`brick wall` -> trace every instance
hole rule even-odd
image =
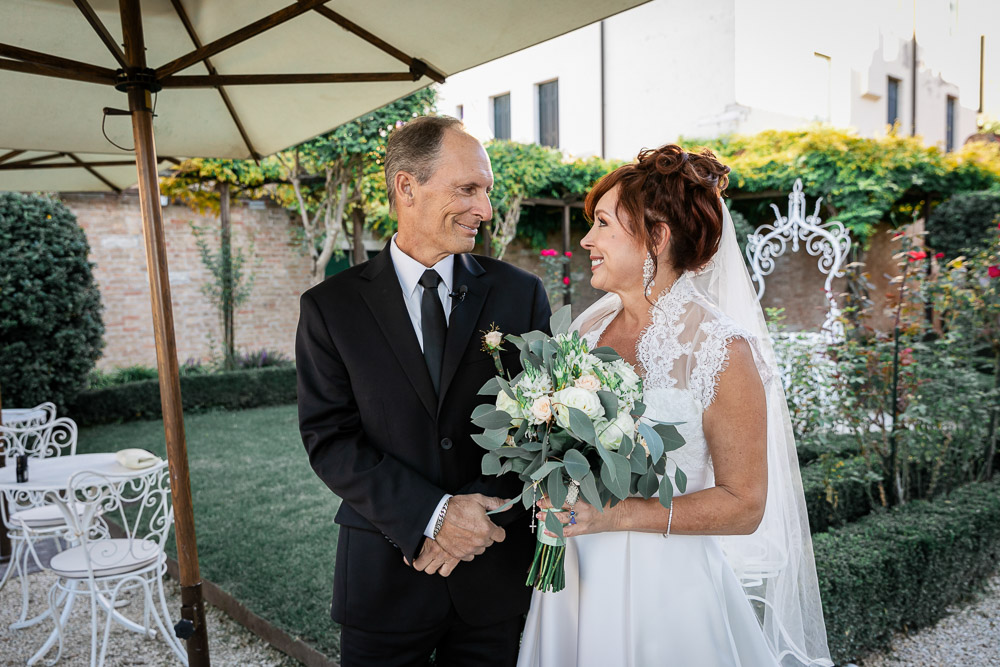
[[[135,364],[156,365],[144,247],[137,195],[65,195],[62,199],[75,214],[87,234],[104,307],[106,348],[97,366],[104,369]],[[234,246],[245,246],[249,233],[254,236],[258,261],[256,281],[248,303],[238,310],[235,317],[236,345],[241,351],[265,348],[293,356],[299,294],[311,285],[309,260],[293,240],[295,224],[286,211],[269,204],[260,209],[237,201],[232,207],[232,235]],[[183,205],[167,205],[163,210],[179,361],[194,359],[207,360],[211,354],[210,338],[214,339],[216,354],[221,346],[221,326],[218,315],[200,289],[210,278],[199,257],[190,223],[215,229],[219,221],[211,215],[200,215]],[[767,283],[763,306],[785,308],[785,324],[793,329],[816,329],[824,319],[823,277],[816,267],[816,259],[803,251],[782,256]],[[881,227],[862,259],[876,286],[873,296],[877,304],[884,304],[888,285],[887,275],[896,272],[888,236]],[[590,260],[579,244],[583,231],[574,230],[571,243],[574,284],[573,316],[577,316],[601,295],[589,285]],[[540,276],[543,270],[536,251],[518,239],[508,249],[505,259]],[[561,236],[555,233],[548,239],[549,247],[561,250]],[[890,313],[875,320],[879,328],[890,326]],[[834,281],[834,291],[843,290],[843,280]]]
[[[144,242],[137,194],[119,195],[63,195],[62,200],[73,211],[87,235],[104,308],[105,351],[97,366],[101,368],[139,364],[154,366],[156,362]],[[287,213],[278,207],[252,208],[238,201],[231,208],[233,246],[246,247],[248,233],[254,235],[258,262],[255,285],[248,302],[235,313],[235,334],[237,349],[250,350],[265,348],[292,356],[300,293],[310,285],[310,263],[292,239],[293,226]],[[167,205],[163,214],[179,362],[192,358],[206,360],[211,354],[209,337],[214,337],[216,353],[221,347],[221,326],[218,313],[200,289],[211,277],[202,264],[189,223],[217,230],[219,220],[211,215],[201,215],[182,205]]]

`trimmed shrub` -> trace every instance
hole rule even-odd
[[[1000,218],[1000,191],[986,191],[958,194],[943,202],[933,210],[927,223],[928,243],[935,251],[943,252],[948,259],[954,258],[982,245],[990,236]]]
[[[947,613],[947,607],[966,596],[995,571],[1000,554],[1000,483],[971,483],[935,501],[915,501],[889,511],[871,515],[842,528],[814,536],[814,549],[832,658],[838,663],[844,663],[887,645],[894,631],[916,628],[934,623]]]
[[[185,412],[202,412],[212,409],[236,410],[271,405],[289,404],[296,401],[296,372],[294,367],[280,367],[222,373],[185,375],[180,378],[182,399]],[[158,380],[145,380],[80,393],[68,409],[69,414],[80,426],[127,421],[161,419],[162,415]]]
[[[0,192],[0,379],[5,406],[29,407],[49,400],[61,407],[81,390],[103,347],[100,294],[92,274],[87,240],[74,215],[59,201],[42,196]]]
[[[868,514],[872,509],[872,498],[877,494],[875,483],[862,481],[868,470],[863,458],[858,456],[843,459],[828,472],[820,461],[801,468],[801,474],[811,532],[816,533],[824,532],[834,526],[840,526]],[[827,475],[831,477],[827,485]]]

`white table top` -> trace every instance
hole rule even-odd
[[[16,466],[13,460],[0,469],[0,489],[35,491],[61,490],[67,487],[70,477],[77,472],[85,470],[107,475],[112,475],[126,477],[137,477],[147,473],[150,468],[138,469],[129,469],[118,464],[114,453],[98,453],[92,454],[69,455],[42,459],[30,459],[28,467],[28,482],[18,483],[16,479]]]
[[[30,408],[10,408],[0,411],[0,418],[3,424],[13,426],[17,424],[32,421],[43,420],[46,416],[45,410],[38,410]]]

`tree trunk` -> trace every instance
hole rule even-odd
[[[230,211],[230,187],[228,183],[218,183],[217,187],[220,197],[220,214],[221,232],[220,236],[221,284],[221,304],[223,327],[224,368],[232,371],[235,367],[235,348],[233,319],[234,313],[234,297],[232,265]]]
[[[355,206],[352,212],[352,224],[353,230],[352,234],[353,254],[353,265],[357,265],[364,262],[368,259],[366,250],[364,246],[364,237],[365,215],[363,209],[359,206]]]

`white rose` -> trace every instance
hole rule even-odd
[[[575,382],[575,387],[592,392],[596,392],[601,389],[602,384],[599,378],[593,374],[587,374],[578,378]]]
[[[614,451],[618,450],[625,435],[632,439],[635,429],[635,424],[630,414],[626,412],[622,412],[610,423],[606,422],[597,427],[599,441],[606,449]]]
[[[546,396],[542,396],[535,400],[531,407],[531,411],[534,425],[540,424],[548,422],[552,416],[552,408],[550,399]]]
[[[491,331],[485,334],[484,339],[486,345],[492,348],[496,348],[500,346],[502,342],[502,333],[499,331]]]
[[[518,402],[507,395],[507,393],[501,390],[497,397],[496,405],[497,409],[506,413],[512,417],[512,425],[519,426],[523,420],[520,418],[522,411]]]
[[[596,393],[575,387],[568,387],[555,393],[552,398],[556,415],[557,423],[564,428],[569,428],[569,408],[579,409],[587,416],[592,419],[603,416],[603,408]]]

